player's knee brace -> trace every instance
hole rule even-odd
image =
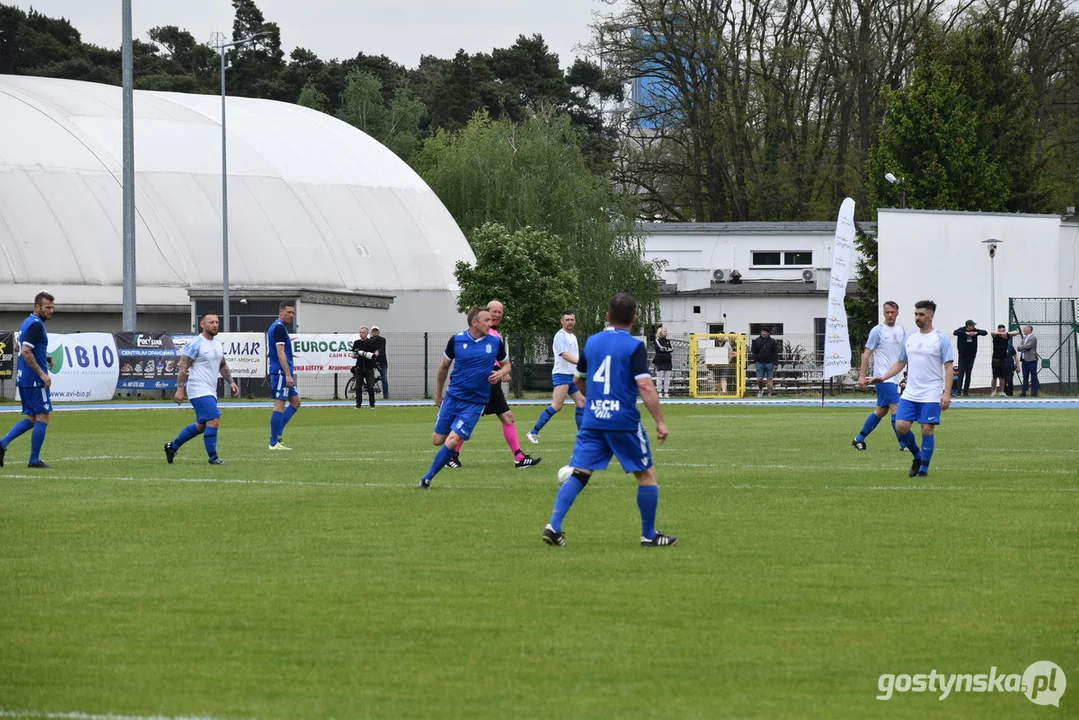
[[[579,470],[575,470],[571,476],[579,481],[582,487],[586,486],[590,478],[590,474],[584,474]]]

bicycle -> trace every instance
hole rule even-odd
[[[348,400],[356,400],[358,379],[354,368],[344,389],[344,397]],[[382,392],[382,376],[380,368],[376,368],[373,385],[372,385],[376,396],[381,396]]]

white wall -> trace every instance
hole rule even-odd
[[[381,332],[431,332],[453,334],[467,327],[465,315],[456,311],[456,296],[448,291],[398,291],[388,309],[382,309],[322,304],[303,302],[297,312],[298,332],[310,333],[319,332],[355,332],[362,326],[379,325]]]
[[[677,269],[738,269],[744,280],[766,279],[800,281],[804,269],[830,267],[834,234],[812,233],[748,233],[744,234],[662,233],[654,235],[644,235],[645,243],[644,255],[647,260],[664,259],[668,264],[663,274],[668,283],[677,283]],[[811,265],[786,268],[755,268],[752,264],[752,251],[811,251],[813,255]]]
[[[1079,219],[1074,219],[1067,222],[1062,222],[1060,226],[1059,259],[1059,278],[1058,283],[1059,295],[1063,297],[1079,297]]]
[[[879,268],[878,275],[880,301],[893,300],[900,304],[900,323],[913,326],[914,302],[929,298],[938,304],[935,327],[949,334],[971,318],[983,329],[992,330],[994,322],[1008,324],[1008,298],[1013,297],[1051,297],[1061,295],[1062,278],[1075,276],[1074,241],[1070,258],[1062,254],[1063,237],[1060,216],[880,209],[878,215]],[[993,262],[983,241],[990,238],[1001,240]],[[983,338],[979,353],[990,354],[989,338]],[[995,277],[995,298],[990,301],[991,275]],[[1063,294],[1075,292],[1073,287]]]
[[[788,298],[756,297],[666,296],[661,299],[661,317],[670,334],[707,333],[710,324],[723,324],[726,332],[748,333],[751,323],[783,323],[784,335],[812,335],[814,331],[814,318],[826,316],[827,298],[810,298],[804,297]],[[700,314],[693,312],[694,306],[701,306]]]

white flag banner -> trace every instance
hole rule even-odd
[[[833,250],[823,364],[823,379],[848,373],[851,368],[851,352],[848,328],[848,321],[844,302],[853,262],[853,253],[855,236],[854,221],[855,201],[848,197],[842,203],[838,217]]]

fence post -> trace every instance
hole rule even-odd
[[[521,341],[520,333],[514,333],[514,357],[511,364],[518,369],[513,375],[514,395],[515,399],[521,399],[523,392],[523,372],[524,368],[523,359],[523,351]]]
[[[338,373],[334,372],[334,400],[339,400],[339,384]]]
[[[425,331],[424,334],[424,355],[424,399],[430,399],[429,380],[429,333]]]

